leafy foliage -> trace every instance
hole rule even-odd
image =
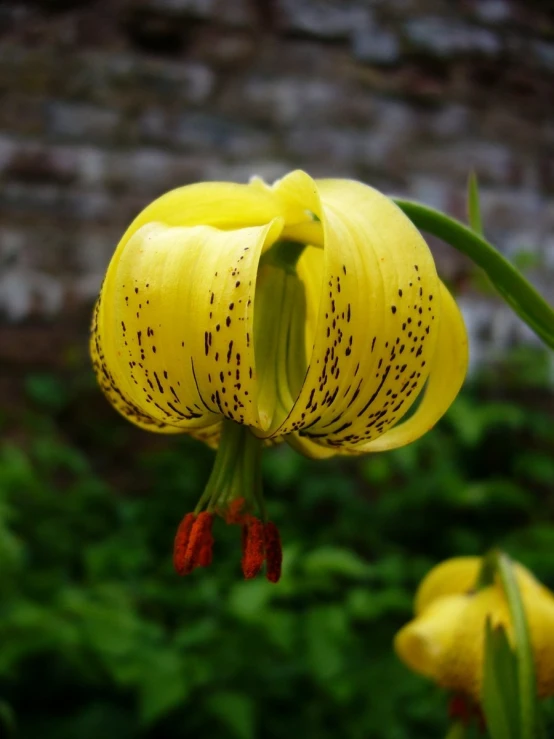
[[[518,361],[468,387],[439,426],[418,443],[394,452],[361,459],[310,462],[283,446],[265,453],[265,485],[270,515],[279,524],[285,546],[285,574],[277,587],[262,580],[241,581],[239,530],[217,521],[214,565],[181,580],[171,571],[170,554],[174,532],[183,514],[193,508],[209,474],[213,453],[190,439],[152,436],[127,425],[101,401],[89,375],[35,375],[25,378],[27,404],[16,417],[5,413],[0,463],[0,731],[44,739],[150,739],[200,735],[236,739],[334,738],[420,739],[445,735],[447,695],[403,668],[392,652],[392,635],[409,619],[415,586],[432,564],[453,554],[480,553],[497,544],[532,568],[547,585],[554,586],[554,493],[552,395],[543,385],[548,372],[538,372],[543,356],[519,357]]]

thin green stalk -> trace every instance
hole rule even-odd
[[[434,209],[416,202],[396,198],[395,202],[410,219],[416,227],[439,238],[465,254],[484,270],[500,294],[512,308],[549,347],[554,348],[554,310],[507,259],[479,234],[457,221]]]
[[[477,178],[474,171],[472,171],[469,176],[468,183],[468,220],[472,230],[481,236],[484,235],[480,206]]]
[[[536,739],[538,723],[535,667],[531,641],[525,612],[521,595],[515,576],[511,561],[505,554],[500,553],[497,558],[497,569],[508,604],[514,633],[516,659],[518,664],[518,689],[520,702],[521,734],[521,739]]]

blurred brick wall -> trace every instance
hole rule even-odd
[[[410,195],[463,217],[466,175],[471,166],[480,174],[487,236],[510,255],[532,246],[539,266],[529,275],[552,299],[554,268],[554,15],[553,3],[509,0],[131,0],[0,2],[0,362],[41,362],[77,325],[80,332],[111,252],[125,226],[145,203],[169,188],[202,179],[246,179],[255,172],[271,180],[298,166],[315,175],[356,177],[394,194]],[[528,333],[499,304],[471,296],[463,300],[472,335],[474,359]],[[467,266],[448,249],[437,250],[443,273],[467,291]]]

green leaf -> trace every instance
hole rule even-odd
[[[51,374],[41,373],[29,374],[25,379],[25,389],[29,398],[37,404],[54,413],[59,411],[65,407],[68,401],[68,392],[67,383],[61,378]]]
[[[481,217],[478,186],[477,178],[475,172],[472,171],[469,176],[468,183],[468,218],[471,228],[482,237],[483,233],[482,219]]]
[[[226,727],[229,731],[229,736],[233,736],[239,739],[252,739],[255,735],[255,714],[253,701],[250,697],[242,693],[231,691],[221,691],[210,696],[208,702],[211,713],[217,717]]]
[[[185,664],[180,655],[172,652],[164,651],[151,655],[144,665],[140,687],[140,718],[144,725],[148,725],[159,719],[184,702],[188,696],[189,690],[185,678]]]
[[[485,713],[488,730],[492,739],[519,739],[519,723],[518,671],[515,656],[510,646],[506,632],[503,627],[493,628],[489,618],[486,623],[483,683],[481,695],[482,705]]]
[[[342,547],[324,546],[307,553],[302,563],[304,571],[309,575],[337,575],[352,579],[364,579],[370,577],[374,572],[374,568],[351,550]]]
[[[483,269],[501,296],[523,321],[550,347],[554,349],[554,310],[532,286],[500,252],[477,233],[456,220],[429,207],[416,202],[396,199],[396,203],[410,219],[417,228],[436,236],[468,256],[476,264]]]
[[[16,719],[14,711],[8,703],[0,699],[0,735],[8,739],[15,738],[17,730],[16,725]]]
[[[311,670],[316,678],[325,684],[339,674],[343,669],[345,661],[345,647],[349,637],[349,628],[346,614],[342,607],[333,605],[321,605],[312,608],[306,612],[303,624],[305,629],[304,637],[307,650],[307,660]]]

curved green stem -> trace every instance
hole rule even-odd
[[[439,238],[465,254],[484,270],[500,294],[510,306],[533,330],[549,347],[554,348],[554,310],[507,259],[479,234],[457,221],[434,209],[416,202],[395,198],[395,202],[414,224],[418,228]]]

